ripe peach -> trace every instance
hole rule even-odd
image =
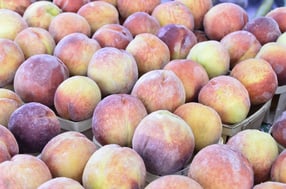
[[[230,69],[231,69],[238,63],[249,58],[254,58],[260,49],[261,48],[261,44],[260,43],[254,35],[250,32],[243,30],[239,30],[230,33],[224,36],[220,41],[223,46],[228,50],[230,57]]]
[[[286,129],[286,111],[283,111],[281,115],[279,115],[275,121],[273,123],[271,129],[271,134],[275,140],[276,140],[278,144],[283,145],[281,146],[286,147],[286,137],[285,133]]]
[[[284,183],[285,183],[286,186],[286,177],[284,173],[285,173],[286,163],[286,150],[283,150],[276,158],[274,162],[272,163],[270,175],[270,179],[273,181]]]
[[[269,17],[270,17],[274,19],[277,23],[281,32],[282,33],[286,32],[286,23],[284,17],[285,19],[286,13],[286,7],[277,7],[271,10],[264,16]]]
[[[19,46],[22,50],[26,59],[32,56],[32,55],[41,54],[53,54],[54,49],[56,45],[54,39],[50,33],[46,30],[42,28],[38,27],[28,27],[17,34],[14,40]]]
[[[157,175],[161,175],[172,174],[178,171],[187,166],[190,160],[193,155],[195,144],[194,136],[191,128],[183,119],[167,110],[158,110],[148,114],[142,119],[135,130],[134,135],[132,141],[132,147],[144,160],[147,171],[153,174]]]
[[[248,15],[245,9],[234,3],[226,2],[225,3],[221,3],[217,4],[210,8],[206,14],[204,15],[203,24],[203,28],[209,39],[216,40],[221,40],[226,34],[243,29],[243,28],[246,24],[248,21]]]
[[[265,60],[256,58],[249,58],[239,63],[234,66],[230,73],[231,76],[239,80],[246,88],[249,94],[250,100],[252,105],[257,105],[265,103],[270,100],[271,100],[275,93],[278,86],[278,81],[277,76],[270,63]]]
[[[229,145],[243,154],[243,156],[247,158],[251,165],[253,169],[254,173],[254,183],[256,184],[270,180],[270,175],[271,167],[273,163],[278,155],[278,148],[276,143],[272,136],[265,132],[255,129],[247,129],[239,132],[230,138],[229,139],[226,144]]]
[[[77,181],[73,179],[66,177],[55,177],[41,184],[37,189],[84,189],[82,185]]]
[[[145,106],[148,113],[158,110],[168,110],[172,112],[179,106],[185,103],[186,95],[183,83],[179,78],[173,71],[169,70],[153,70],[146,73],[139,78],[136,82],[130,94],[138,97],[142,101]]]
[[[40,159],[47,165],[50,170],[53,177],[65,177],[73,179],[79,182],[83,181],[82,180],[83,171],[85,167],[87,162],[91,156],[97,149],[94,143],[91,141],[84,135],[76,131],[66,131],[56,136],[49,141],[42,150],[40,155]]]
[[[88,66],[87,75],[97,83],[100,89],[103,96],[106,96],[110,94],[117,93],[129,93],[134,85],[138,78],[138,70],[136,62],[133,56],[125,50],[121,50],[113,47],[104,47],[95,52],[90,61]]]
[[[218,143],[221,137],[223,128],[221,119],[218,113],[212,108],[203,104],[195,102],[189,102],[191,103],[186,103],[178,107],[173,113],[179,116],[188,123],[188,124],[191,128],[193,132],[195,140],[195,151],[197,152],[208,145]]]
[[[76,13],[70,12],[62,12],[53,18],[50,23],[48,30],[50,32],[54,39],[57,44],[64,36],[65,36],[69,34],[77,32],[82,33],[88,36],[89,38],[91,35],[91,28],[89,24],[86,19],[82,16]]]
[[[82,121],[91,118],[95,107],[101,99],[101,93],[100,89],[95,81],[90,78],[86,76],[81,76],[77,75],[68,78],[61,83],[57,88],[55,92],[54,99],[54,106],[59,116],[66,119],[74,121]]]
[[[243,84],[240,81],[233,77],[228,75],[223,75],[212,78],[207,84],[203,86],[199,93],[198,102],[211,107],[215,109],[221,117],[222,123],[227,124],[233,124],[238,123],[245,119],[249,113],[251,104],[249,95],[247,90]]]
[[[86,76],[87,74],[87,70],[89,62],[94,53],[102,47],[100,45],[96,40],[88,38],[85,34],[81,33],[71,33],[62,38],[57,44],[54,49],[54,51],[53,55],[59,58],[67,67],[71,76],[76,75],[81,75]]]
[[[241,153],[235,150],[228,145],[224,144],[212,144],[200,150],[194,157],[189,167],[188,176],[196,181],[204,188],[212,188],[227,189],[231,188],[236,189],[252,189],[254,182],[253,170],[250,163],[248,161]]]
[[[156,18],[159,22],[161,26],[164,26],[168,24],[179,24],[183,25],[189,29],[189,30],[193,30],[195,25],[194,21],[194,17],[190,9],[184,4],[178,1],[167,1],[169,2],[164,2],[154,8],[151,15]]]
[[[36,1],[37,0],[11,0],[13,1],[9,0],[1,0],[0,3],[0,9],[8,9],[16,12],[22,16],[27,8],[28,7]]]
[[[172,71],[179,77],[182,82],[183,83],[186,94],[186,102],[197,101],[199,91],[209,80],[208,75],[206,71],[203,67],[203,66],[194,61],[186,59],[177,59],[171,61],[165,65],[163,69]]]
[[[92,1],[80,7],[76,14],[78,14],[84,17],[88,22],[91,28],[91,32],[92,34],[98,29],[104,25],[107,24],[119,24],[119,15],[118,11],[115,6],[107,2],[101,1]]]
[[[23,15],[23,19],[27,22],[28,26],[33,27],[40,27],[45,29],[48,30],[51,20],[56,16],[62,12],[62,10],[55,4],[50,1],[36,1],[27,7]]]
[[[0,39],[0,57],[2,57],[0,61],[0,68],[1,66],[0,73],[0,87],[3,87],[9,84],[13,84],[14,77],[16,72],[18,68],[25,60],[25,58],[22,49],[18,46],[16,42],[6,39],[2,38],[4,39]]]
[[[197,39],[194,33],[186,27],[184,25],[172,24],[167,24],[169,25],[162,26],[157,33],[157,35],[162,41],[166,43],[170,51],[170,58],[171,60],[178,59],[185,59],[187,56],[191,48],[197,43]]]
[[[277,39],[281,34],[278,23],[272,18],[271,17],[267,17],[263,16],[265,17],[258,17],[253,19],[246,23],[243,29],[250,32],[255,35],[255,36],[259,42],[263,45],[270,42],[275,42]]]
[[[87,3],[91,1],[89,0],[52,0],[52,2],[65,12],[77,12],[79,8],[83,6]]]
[[[92,35],[92,39],[95,39],[99,43],[101,47],[112,47],[120,49],[125,49],[126,47],[133,38],[133,37],[129,30],[125,27],[119,24],[106,24],[97,29],[97,31]]]
[[[272,181],[267,181],[265,182],[264,182],[254,185],[253,189],[285,189],[286,185],[285,183],[278,182]]]
[[[82,181],[84,188],[89,189],[101,187],[103,186],[107,188],[143,188],[145,183],[146,169],[143,161],[141,157],[132,148],[126,147],[122,147],[118,145],[114,144],[110,144],[102,147],[95,151],[89,159],[85,166],[82,178]]]
[[[163,68],[170,60],[170,52],[168,47],[160,38],[153,34],[149,33],[143,33],[135,36],[133,40],[131,41],[130,42],[126,48],[126,51],[132,54],[134,57],[136,61],[138,67],[139,75],[140,76],[149,71]]]
[[[15,155],[19,153],[19,146],[17,141],[15,137],[11,131],[7,128],[4,126],[0,124],[0,152],[1,150],[0,157],[0,163],[4,161],[9,160]]]
[[[136,36],[137,34],[144,33],[151,33],[155,35],[156,35],[160,28],[160,25],[157,19],[149,14],[145,12],[135,12],[127,17],[123,23],[122,25],[128,29],[133,36]]]
[[[67,67],[63,64],[61,60],[54,56],[46,54],[39,54],[31,56],[27,59],[20,65],[15,74],[14,81],[14,90],[20,97],[24,102],[39,102],[50,107],[54,105],[54,94],[59,84],[63,81],[68,78],[69,74]]]

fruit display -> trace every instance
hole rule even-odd
[[[249,1],[245,0],[135,0],[0,0],[0,189],[154,189],[183,189],[187,188],[206,189],[224,189],[235,188],[242,189],[285,188],[286,128],[286,20],[286,3],[276,0]],[[263,131],[264,123],[269,127]]]

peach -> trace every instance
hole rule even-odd
[[[230,57],[230,69],[231,69],[238,63],[249,58],[254,58],[262,46],[255,36],[250,32],[243,30],[239,30],[230,33],[224,36],[220,41],[223,46],[228,50]]]
[[[110,144],[114,143],[123,146],[131,147],[131,144],[134,132],[138,124],[147,114],[144,104],[136,97],[128,94],[113,94],[108,96],[101,100],[95,108],[92,119],[92,128],[93,134],[95,138],[101,145]]]
[[[270,175],[270,179],[273,181],[284,183],[286,186],[286,177],[284,173],[285,172],[286,164],[286,150],[283,150],[276,158],[272,164],[271,169]]]
[[[221,137],[223,128],[221,119],[218,113],[212,108],[208,106],[195,102],[190,102],[182,105],[177,108],[173,113],[181,117],[182,119],[186,121],[191,128],[193,132],[195,140],[195,151],[197,152],[203,148],[209,145],[213,144],[218,143]]]
[[[17,141],[15,137],[11,131],[7,128],[4,126],[0,124],[0,159],[0,163],[7,160],[10,160],[14,155],[19,154],[19,146]]]
[[[277,39],[276,42],[281,45],[286,46],[286,32],[284,32],[282,33],[281,34]]]
[[[171,61],[165,65],[163,69],[172,71],[179,77],[182,82],[183,83],[186,94],[186,102],[197,101],[199,91],[209,80],[208,75],[206,71],[203,67],[203,66],[194,61],[186,59],[177,59]]]
[[[77,32],[82,33],[88,36],[89,38],[91,35],[91,28],[87,20],[82,16],[76,13],[70,12],[62,12],[53,18],[50,23],[48,30],[50,32],[54,39],[57,44],[64,36],[65,36],[69,34]]]
[[[101,99],[101,93],[100,89],[95,81],[90,78],[86,76],[80,76],[76,75],[78,76],[73,76],[68,78],[61,83],[57,88],[55,92],[54,99],[54,104],[57,114],[63,118],[74,121],[82,121],[91,118],[95,107]]]
[[[273,123],[271,129],[271,134],[275,140],[276,140],[278,144],[283,145],[281,146],[286,147],[286,137],[285,133],[286,129],[286,111],[282,111],[281,115],[279,115],[275,121]]]
[[[17,34],[14,40],[19,46],[22,50],[26,59],[32,56],[32,55],[41,54],[53,54],[54,49],[56,45],[54,39],[50,33],[46,30],[40,27],[28,27]]]
[[[229,139],[226,144],[241,152],[243,156],[247,158],[251,165],[253,169],[254,173],[254,183],[256,184],[267,181],[270,179],[271,166],[275,160],[278,155],[278,148],[276,143],[272,136],[265,132],[255,129],[247,129],[239,132],[230,138]]]
[[[107,2],[101,1],[92,1],[88,3],[79,8],[78,12],[76,13],[84,17],[88,22],[91,28],[91,32],[92,34],[98,29],[104,25],[107,24],[119,24],[119,13],[115,6]]]
[[[11,189],[32,188],[36,188],[45,182],[51,179],[52,179],[52,177],[50,171],[44,162],[42,161],[38,158],[32,155],[26,154],[17,154],[11,158],[11,160],[3,162],[0,165],[0,188]]]
[[[11,115],[8,124],[8,128],[14,135],[18,142],[21,153],[39,153],[47,143],[50,139],[59,134],[61,128],[60,123],[56,115],[52,109],[40,103],[34,102],[30,102],[24,104],[15,110]]]
[[[2,88],[0,88],[0,98],[7,98],[12,100],[16,102],[17,104],[22,105],[23,103],[23,102],[19,95],[15,93],[12,89]]]
[[[180,170],[189,164],[190,159],[193,155],[195,145],[195,141],[193,133],[191,127],[181,118],[175,114],[167,110],[157,110],[149,114],[142,119],[135,130],[132,141],[132,147],[144,160],[147,171],[153,174],[158,175],[163,175],[172,174]]]
[[[0,9],[8,9],[16,12],[21,15],[23,15],[25,11],[30,5],[36,1],[37,0],[1,0],[0,3]]]
[[[197,182],[193,179],[189,177],[181,175],[165,175],[167,176],[163,176],[153,181],[146,186],[145,189],[163,189],[167,188],[178,189],[191,189],[189,188],[196,189],[203,189],[203,187]]]
[[[168,110],[172,112],[179,106],[185,103],[186,95],[183,83],[177,75],[173,71],[169,70],[153,70],[146,73],[139,78],[136,82],[130,94],[138,97],[142,101],[145,106],[148,113],[158,110]]]
[[[82,182],[85,189],[89,189],[96,188],[104,186],[106,188],[143,188],[145,183],[146,171],[145,165],[142,159],[132,148],[126,147],[122,147],[118,145],[114,144],[110,144],[102,147],[95,151],[89,159],[85,166],[82,178]]]
[[[153,34],[149,33],[143,33],[135,36],[133,40],[131,41],[130,42],[126,48],[126,51],[132,54],[134,57],[136,61],[138,67],[139,75],[140,76],[149,71],[157,69],[162,69],[170,60],[170,52],[168,47],[160,38]]]
[[[33,27],[40,27],[44,29],[48,30],[51,20],[56,16],[62,12],[62,10],[55,4],[50,1],[36,1],[27,7],[23,15],[23,19],[27,22],[28,26]]]
[[[73,179],[79,182],[81,182],[83,171],[88,161],[91,156],[97,149],[94,143],[90,140],[84,135],[76,131],[66,131],[56,136],[49,141],[42,150],[40,155],[40,159],[47,165],[50,170],[53,177],[65,177]]]
[[[178,24],[183,25],[189,29],[189,30],[193,30],[195,25],[194,21],[194,17],[190,9],[184,4],[178,1],[168,1],[162,3],[154,8],[151,15],[156,18],[159,22],[161,26],[164,26],[168,24]]]
[[[200,64],[204,67],[207,72],[210,79],[217,76],[222,75],[224,75],[228,73],[230,66],[230,56],[227,49],[223,45],[223,44],[218,41],[212,40],[206,40],[208,41],[203,41],[195,44],[190,50],[186,58],[187,59],[192,60]]]
[[[54,49],[53,55],[59,58],[67,67],[71,76],[76,75],[81,75],[86,76],[87,74],[87,70],[89,62],[94,53],[102,47],[100,45],[96,40],[88,38],[85,34],[81,33],[71,33],[62,38],[57,44]],[[73,56],[70,55],[72,54]]]
[[[253,189],[285,189],[286,185],[285,183],[278,182],[272,181],[267,181],[265,182],[264,182],[254,185]]]
[[[257,58],[249,58],[242,61],[234,66],[230,73],[231,76],[239,80],[246,88],[249,94],[250,100],[252,105],[257,105],[265,103],[270,100],[271,100],[275,93],[278,86],[278,81],[277,76],[270,63],[265,60]]]
[[[37,189],[84,189],[82,185],[77,181],[73,179],[66,177],[55,177],[41,184]]]
[[[94,1],[103,1],[111,4],[116,7],[117,5],[117,0],[91,0]]]
[[[39,102],[50,107],[54,105],[54,94],[59,84],[63,81],[68,78],[69,74],[67,67],[63,64],[61,60],[54,56],[46,54],[39,54],[31,56],[27,59],[20,65],[15,74],[14,81],[14,90],[20,97],[24,102]]]
[[[253,19],[246,23],[243,29],[252,33],[262,45],[263,45],[270,42],[275,42],[277,39],[281,34],[278,23],[272,18],[263,16],[264,17],[258,17]]]
[[[21,15],[18,13],[14,11],[7,9],[0,9],[0,26],[1,24],[0,33],[0,38],[3,38],[13,40],[19,32],[28,27],[28,25]]]
[[[204,16],[213,5],[213,1],[211,0],[204,0],[200,1],[192,0],[177,0],[180,2],[186,5],[191,11],[194,18],[194,29],[203,29],[203,22]]]
[[[278,81],[278,85],[281,86],[286,84],[286,47],[278,43],[274,42],[270,42],[268,43],[263,45],[255,57],[256,58],[260,58],[265,60],[269,63],[270,63],[277,76]]]
[[[205,32],[209,39],[214,40],[221,40],[226,34],[243,29],[243,28],[249,20],[248,15],[245,9],[234,3],[226,2],[225,3],[221,3],[217,4],[210,8],[204,16],[203,23],[203,27]]]
[[[145,12],[149,14],[151,14],[154,8],[162,2],[159,0],[139,0],[135,1],[131,0],[117,0],[117,7],[121,18],[124,20],[130,15],[136,12]]]
[[[197,39],[194,33],[186,27],[184,25],[172,24],[167,24],[169,25],[162,26],[157,33],[157,35],[162,41],[166,43],[170,51],[170,58],[171,60],[178,59],[185,59],[187,56],[191,48],[197,43]]]
[[[269,17],[270,17],[274,19],[277,23],[281,32],[282,33],[286,32],[286,23],[284,18],[286,15],[286,7],[277,7],[271,10],[264,16]]]
[[[90,61],[88,66],[87,75],[97,83],[100,89],[103,96],[115,93],[129,93],[134,85],[138,78],[138,70],[136,62],[133,56],[125,50],[121,50],[113,47],[104,47],[95,52]]]
[[[196,181],[204,188],[212,188],[227,189],[231,188],[236,189],[252,189],[254,182],[253,170],[250,163],[248,161],[241,153],[235,150],[228,145],[224,144],[212,144],[200,150],[194,157],[189,167],[188,176]]]
[[[206,34],[203,30],[194,30],[193,32],[195,35],[197,39],[197,42],[200,42],[209,40]]]
[[[1,66],[0,73],[0,87],[3,87],[9,84],[13,84],[14,77],[16,72],[18,68],[25,60],[25,58],[22,49],[18,46],[16,42],[6,39],[2,38],[4,39],[0,39],[0,56],[2,57],[0,61],[0,68]]]
[[[203,86],[199,93],[198,102],[211,107],[217,111],[221,118],[223,124],[233,124],[238,123],[245,119],[249,113],[251,104],[249,95],[247,90],[245,86],[237,79],[231,76],[227,75],[223,75],[212,78],[207,84]]]
[[[106,24],[97,29],[99,30],[97,30],[92,36],[92,39],[95,39],[99,43],[101,47],[112,47],[120,49],[125,49],[129,43],[133,38],[133,37],[129,30],[125,27],[119,24]]]
[[[145,12],[135,12],[127,17],[123,23],[122,25],[128,29],[133,36],[135,36],[141,33],[151,33],[155,35],[156,35],[160,28],[161,27],[160,24],[156,18]]]
[[[87,3],[91,1],[89,0],[52,0],[52,2],[65,12],[76,12],[83,6]]]

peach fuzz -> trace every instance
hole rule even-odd
[[[85,34],[81,33],[71,33],[62,38],[56,45],[54,49],[53,55],[57,57],[65,64],[69,71],[70,75],[70,76],[79,75],[86,76],[87,74],[87,70],[89,62],[94,53],[102,47],[100,45],[96,40],[88,38]],[[73,56],[70,55],[72,54]]]
[[[64,36],[65,36],[69,34],[77,32],[82,33],[88,36],[89,38],[91,35],[91,28],[89,24],[86,19],[82,16],[76,13],[70,12],[62,12],[53,18],[49,26],[48,31],[50,32],[54,39],[57,44]]]
[[[110,94],[119,93],[129,93],[134,85],[138,78],[138,70],[136,62],[133,56],[125,50],[121,50],[113,47],[104,47],[95,52],[90,61],[88,66],[87,75],[97,83],[101,91],[103,97]]]
[[[188,124],[191,128],[193,132],[195,140],[195,151],[197,152],[203,148],[209,145],[213,144],[218,143],[222,135],[222,132],[223,128],[221,119],[218,113],[212,108],[208,106],[199,103],[193,102],[189,102],[191,103],[186,103],[178,107],[173,113],[179,116],[188,123]]]
[[[167,24],[169,25],[162,26],[157,33],[157,35],[162,41],[166,43],[170,51],[170,58],[171,60],[178,59],[185,59],[187,56],[191,48],[197,43],[197,39],[194,33],[186,27],[184,25],[174,24]]]
[[[56,111],[62,118],[74,121],[82,121],[91,118],[95,107],[101,99],[101,93],[100,89],[95,81],[90,78],[86,76],[80,76],[76,75],[68,78],[61,83],[57,88],[55,92],[54,99],[54,106]]]
[[[129,43],[129,42],[133,40],[133,36],[132,35],[128,29],[122,25],[118,24],[106,24],[97,29],[97,31],[92,35],[92,39],[95,39],[99,43],[101,47],[112,47],[120,49],[125,49]]]
[[[270,63],[277,76],[278,81],[278,85],[281,86],[286,84],[286,47],[278,43],[274,42],[270,42],[264,45],[263,45],[255,57],[256,58],[260,58],[265,60],[269,63]]]
[[[238,63],[249,58],[254,58],[262,46],[255,36],[250,32],[242,30],[238,30],[240,31],[235,31],[228,34],[223,37],[220,41],[223,46],[228,50],[230,57],[230,69],[231,69]]]
[[[14,155],[19,154],[19,146],[17,141],[15,137],[11,131],[6,127],[0,124],[0,159],[0,163],[4,162],[2,161],[10,160]]]
[[[183,119],[167,110],[158,110],[148,114],[142,119],[135,130],[134,135],[132,141],[132,147],[144,160],[147,171],[153,174],[162,176],[163,175],[172,174],[182,169],[189,164],[190,159],[193,155],[195,145],[195,141],[194,136],[192,130],[189,126]]]
[[[227,2],[225,3],[221,3],[217,4],[210,8],[206,14],[204,16],[203,23],[203,27],[205,32],[209,39],[216,40],[220,40],[226,35],[229,33],[243,29],[243,28],[249,20],[247,12],[243,8],[238,5],[234,3]]]
[[[53,54],[54,49],[56,45],[54,39],[50,33],[46,30],[42,28],[38,27],[28,27],[17,34],[14,40],[19,46],[22,50],[26,59],[32,56],[32,55],[41,54]]]
[[[284,183],[286,186],[286,177],[284,173],[285,173],[286,163],[286,150],[283,150],[276,158],[274,162],[272,163],[270,175],[270,179],[273,181]]]
[[[133,36],[135,36],[141,33],[151,33],[156,35],[160,28],[161,27],[157,19],[149,14],[145,12],[135,12],[127,17],[123,23],[122,25],[128,29]]]
[[[277,182],[273,181],[267,181],[265,182],[264,182],[254,185],[253,189],[285,189],[286,185],[286,183]]]
[[[9,84],[13,84],[14,77],[18,68],[25,60],[24,54],[22,50],[17,43],[11,40],[7,39],[0,39],[0,56],[2,57],[0,61],[0,68],[1,66],[0,73],[0,87],[3,87]],[[9,62],[9,64],[6,63]]]
[[[145,12],[149,14],[151,14],[154,8],[162,2],[159,0],[139,0],[135,1],[131,0],[117,0],[117,8],[121,17],[123,21],[124,20],[130,15],[136,12]]]
[[[36,188],[42,184],[43,183],[53,178],[52,177],[52,176],[49,169],[45,163],[38,158],[32,155],[28,154],[17,154],[11,158],[11,160],[3,162],[0,165],[0,188],[10,189],[31,188]]]
[[[7,9],[0,9],[0,26],[1,24],[0,33],[0,38],[3,38],[13,40],[19,32],[28,27],[28,25],[21,15],[14,11]]]
[[[203,187],[197,182],[193,179],[189,177],[181,175],[165,175],[167,176],[163,176],[153,181],[146,186],[145,189],[164,189],[168,188],[177,189],[203,189]]]
[[[278,81],[277,76],[271,65],[266,61],[262,59],[256,58],[249,58],[235,65],[233,69],[231,70],[230,75],[235,78],[239,80],[246,88],[248,92],[250,99],[252,105],[257,105],[265,103],[270,100],[271,100],[275,93],[278,86]]]
[[[52,2],[56,5],[62,10],[65,12],[76,12],[83,6],[87,3],[91,1],[89,0],[52,0]]]
[[[83,171],[85,167],[87,162],[91,156],[97,149],[97,148],[93,142],[89,140],[86,136],[78,132],[74,131],[66,131],[56,136],[49,141],[42,150],[40,155],[40,159],[47,165],[51,172],[53,178],[58,177],[65,177],[73,179],[81,183],[82,179]]]
[[[227,189],[231,188],[236,189],[252,189],[254,182],[253,170],[250,163],[248,161],[241,153],[235,150],[229,146],[225,144],[212,144],[200,150],[194,157],[190,165],[188,172],[188,176],[196,181],[204,188],[214,188]],[[207,179],[205,178],[207,174]]]
[[[157,19],[162,27],[168,24],[179,24],[183,25],[189,29],[190,30],[194,30],[194,25],[195,25],[194,21],[194,17],[190,9],[184,4],[178,1],[169,1],[161,3],[154,8],[151,15]]]
[[[132,140],[134,132],[138,124],[147,114],[144,104],[136,97],[128,94],[113,94],[108,96],[101,100],[95,108],[93,113],[92,120],[92,129],[94,138],[102,145],[109,144],[118,144],[121,146],[132,147]]]
[[[201,65],[194,61],[186,59],[177,59],[171,61],[165,65],[163,69],[166,70],[170,70],[174,72],[179,78],[182,82],[183,83],[186,94],[186,102],[197,101],[199,91],[209,80],[209,79],[208,75],[205,69]]]
[[[270,180],[270,175],[271,167],[273,163],[279,154],[277,145],[275,141],[272,136],[265,132],[255,129],[247,129],[239,132],[233,136],[228,140],[226,144],[229,145],[241,153],[245,157],[247,158],[253,169],[254,175],[254,183],[256,184]]]
[[[143,33],[135,36],[133,40],[131,41],[130,42],[126,48],[126,51],[132,54],[134,57],[136,61],[138,67],[139,75],[140,76],[145,73],[152,70],[159,69],[163,68],[170,60],[170,52],[168,47],[160,38],[153,34],[149,33]]]
[[[51,20],[56,16],[62,12],[62,11],[58,6],[53,3],[49,1],[36,1],[27,7],[23,15],[23,19],[27,22],[28,26],[33,27],[40,27],[44,29],[48,30]]]
[[[63,64],[61,60],[54,56],[46,54],[40,54],[31,56],[27,59],[20,65],[15,74],[14,81],[14,90],[20,97],[24,102],[39,102],[50,107],[54,106],[54,94],[59,84],[63,81],[69,77],[68,68]]]
[[[158,110],[168,110],[172,112],[179,106],[185,103],[186,95],[183,83],[179,78],[173,71],[169,70],[153,70],[148,72],[143,75],[136,81],[132,90],[131,95],[138,97],[142,101],[145,106],[148,113]]]
[[[35,3],[36,0],[11,0],[13,1],[9,0],[0,0],[0,9],[8,9],[16,12],[22,16],[27,8],[32,4]]]
[[[118,145],[114,144],[110,144],[102,147],[92,154],[87,163],[84,169],[82,180],[83,185],[85,189],[99,188],[103,186],[106,188],[143,188],[145,183],[146,173],[146,169],[143,161],[141,157],[132,148],[126,147],[122,147]]]
[[[76,13],[84,17],[88,22],[91,28],[91,32],[92,34],[98,29],[104,25],[107,24],[119,24],[119,15],[118,11],[115,6],[107,2],[101,1],[92,1],[82,6]]]
[[[205,84],[202,88],[199,93],[198,102],[211,107],[217,111],[221,118],[223,124],[233,124],[238,123],[245,119],[249,113],[251,104],[250,99],[248,92],[246,88],[240,81],[233,77],[228,75],[223,75],[212,78],[206,85]]]
[[[56,177],[47,181],[40,185],[37,189],[84,189],[82,185],[77,181],[73,179],[66,177]]]
[[[282,33],[286,32],[286,23],[284,17],[285,19],[286,13],[286,7],[277,7],[271,10],[264,16],[269,17],[270,17],[274,19],[277,23],[281,32]]]

